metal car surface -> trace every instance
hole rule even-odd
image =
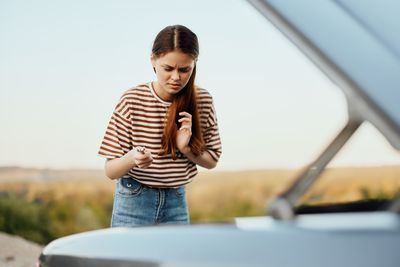
[[[351,213],[349,214],[301,215],[295,222],[277,221],[269,217],[249,218],[238,219],[236,225],[212,225],[145,227],[132,229],[124,228],[116,228],[94,231],[62,238],[51,243],[45,248],[41,257],[42,266],[210,266],[364,266],[398,266],[400,258],[397,252],[400,238],[398,215],[390,213]]]
[[[396,200],[377,211],[324,213],[298,215],[295,211],[296,202],[317,178],[329,162],[364,121],[369,121],[378,128],[395,149],[400,149],[400,50],[400,16],[396,15],[400,7],[400,2],[385,0],[381,1],[363,0],[323,0],[319,1],[303,0],[250,0],[248,1],[280,30],[324,72],[327,76],[343,90],[348,102],[349,122],[316,160],[309,165],[288,190],[279,196],[271,205],[271,216],[252,218],[237,218],[234,224],[214,225],[174,226],[106,229],[73,235],[53,241],[44,249],[40,257],[41,267],[86,266],[268,266],[280,267],[303,266],[311,267],[316,266],[400,266],[400,255],[398,251],[400,244],[400,201]]]

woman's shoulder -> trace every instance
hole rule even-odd
[[[149,84],[140,84],[132,87],[124,91],[121,98],[125,98],[141,96],[148,95],[150,94],[150,91]]]
[[[212,96],[207,89],[200,87],[196,87],[197,92],[198,96],[199,99],[202,100],[208,100],[212,101]]]

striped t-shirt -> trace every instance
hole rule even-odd
[[[192,162],[185,156],[181,153],[177,153],[177,158],[173,160],[171,154],[160,156],[161,147],[161,139],[163,134],[166,112],[171,104],[158,97],[151,83],[134,87],[126,91],[121,98],[114,111],[101,144],[98,154],[109,159],[120,158],[135,147],[142,146],[152,153],[153,160],[152,164],[147,168],[132,168],[127,175],[144,184],[149,186],[160,187],[175,187],[189,183],[197,173],[197,169],[196,164]],[[221,143],[218,128],[216,115],[211,95],[205,89],[197,88],[198,98],[198,107],[205,145],[206,149],[204,153],[209,153],[217,162],[221,154]]]

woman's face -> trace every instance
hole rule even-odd
[[[166,101],[171,101],[175,95],[183,89],[188,82],[192,74],[195,64],[195,60],[189,55],[176,50],[165,54],[157,58],[152,55],[151,60],[152,64],[156,71],[157,81],[154,86],[156,92],[160,98]]]

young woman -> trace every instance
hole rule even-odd
[[[178,224],[188,224],[189,217],[184,186],[189,183],[197,173],[197,165],[210,169],[215,167],[221,154],[221,145],[215,111],[211,95],[204,89],[195,86],[196,66],[199,50],[197,36],[189,29],[181,25],[165,27],[155,38],[152,49],[151,60],[157,80],[131,88],[124,93],[116,107],[109,123],[98,154],[107,158],[105,165],[106,175],[111,179],[118,179],[114,199],[111,226],[135,226],[173,223]]]

